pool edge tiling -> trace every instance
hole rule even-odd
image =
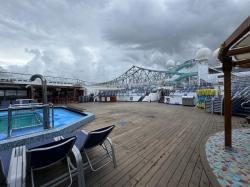
[[[15,137],[13,137],[3,140],[0,141],[0,151],[1,151],[19,146],[31,143],[40,141],[58,136],[69,133],[86,124],[91,121],[95,119],[95,115],[93,113],[85,112],[83,113],[88,115],[87,116],[83,116],[83,118],[77,121],[73,122],[55,129],[50,129],[33,133]]]
[[[232,142],[233,150],[231,151],[224,149],[224,132],[218,132],[209,137],[205,145],[205,149],[207,160],[210,166],[220,185],[225,186],[250,186],[250,160],[249,162],[250,156],[250,129],[238,129],[232,131]]]

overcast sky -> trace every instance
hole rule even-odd
[[[20,73],[41,74],[47,76],[56,76],[82,79],[88,81],[95,81],[102,82],[114,79],[122,74],[134,65],[155,70],[166,70],[166,63],[169,59],[182,62],[191,58],[195,58],[196,51],[202,47],[208,47],[213,52],[249,15],[250,0],[67,0],[44,0],[40,1],[26,0],[0,0],[0,71],[7,71]],[[208,62],[214,63],[212,54]]]

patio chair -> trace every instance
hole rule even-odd
[[[112,161],[114,165],[114,169],[116,166],[116,161],[114,149],[112,142],[108,137],[108,136],[114,128],[116,126],[114,125],[95,130],[88,133],[84,131],[79,131],[69,134],[63,136],[63,138],[68,138],[73,136],[77,136],[78,137],[76,141],[75,145],[79,150],[85,154],[87,159],[87,163],[83,163],[83,169],[85,170],[90,167],[92,171],[96,171],[100,169]],[[98,147],[96,146],[101,146],[105,151],[105,153],[99,156],[92,159],[91,160],[88,154],[87,151],[93,148]],[[108,158],[109,156],[110,160],[97,168],[94,169],[93,166],[98,163],[102,161],[106,158]],[[108,150],[108,149],[105,143],[105,139],[106,140],[110,143],[111,150]]]
[[[27,105],[25,104],[29,104],[29,100],[18,99],[17,101],[16,99],[16,104],[22,104],[20,105],[24,104]],[[12,103],[13,105],[13,100]]]
[[[20,104],[20,101],[18,100],[12,100],[12,105]]]
[[[42,144],[36,147],[26,149],[26,160],[27,162],[26,171],[31,173],[31,178],[32,186],[35,186],[34,181],[34,176],[33,171],[34,171],[46,168],[55,164],[64,159],[68,160],[67,161],[68,172],[66,178],[64,174],[63,179],[67,179],[70,178],[70,186],[72,183],[72,175],[74,172],[75,174],[77,169],[73,166],[70,159],[68,155],[71,152],[76,140],[76,136],[72,136],[72,137],[50,142],[46,144]],[[51,186],[52,184],[57,185],[65,181],[66,180],[62,180],[62,178],[59,177],[49,182],[42,186]]]
[[[29,100],[22,100],[22,103],[20,104],[29,104]]]
[[[10,100],[4,100],[2,101],[1,102],[1,107],[0,108],[8,108],[10,104]]]

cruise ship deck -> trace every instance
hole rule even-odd
[[[71,104],[71,105],[84,108],[95,114],[96,119],[82,127],[80,130],[90,131],[96,129],[110,125],[115,125],[116,127],[109,136],[114,144],[117,163],[117,169],[110,164],[95,172],[89,170],[85,171],[85,176],[86,186],[104,186],[108,187],[113,186],[152,186],[168,186],[173,187],[178,186],[182,187],[189,186],[197,187],[198,186],[205,186],[210,187],[219,185],[212,172],[208,164],[203,164],[200,147],[204,147],[204,137],[211,133],[224,130],[224,116],[209,113],[199,108],[160,104],[155,102],[149,103],[120,102],[114,103],[105,103],[97,102],[95,103],[87,103]],[[35,180],[37,186],[54,176],[65,172],[62,165],[66,166],[66,162],[61,162],[54,167],[35,172]],[[232,116],[232,125],[233,129],[249,127],[244,118]],[[27,179],[27,186],[32,186],[29,176]],[[74,177],[73,186],[77,186],[77,177]],[[64,186],[69,185],[69,180],[63,185]],[[91,154],[99,154],[97,150]]]

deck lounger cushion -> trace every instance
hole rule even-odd
[[[0,183],[5,183],[8,181],[6,181],[9,170],[10,161],[11,159],[12,149],[8,149],[10,150],[1,151],[0,154]]]
[[[87,134],[83,131],[78,131],[76,132],[71,133],[69,134],[63,135],[63,138],[69,138],[73,136],[77,136],[76,143],[75,141],[75,146],[80,150],[81,150],[85,141],[87,137]]]
[[[57,141],[53,138],[49,138],[51,139],[48,139],[38,142],[31,143],[26,145],[26,149],[31,149],[35,147],[38,147],[45,144],[51,143]]]
[[[20,104],[29,104],[29,100],[22,100],[22,103]]]
[[[12,105],[19,104],[19,101],[18,104],[16,100],[12,100],[11,104],[12,102]]]
[[[10,100],[3,100],[5,101],[1,101],[1,108],[8,108],[10,104]]]

